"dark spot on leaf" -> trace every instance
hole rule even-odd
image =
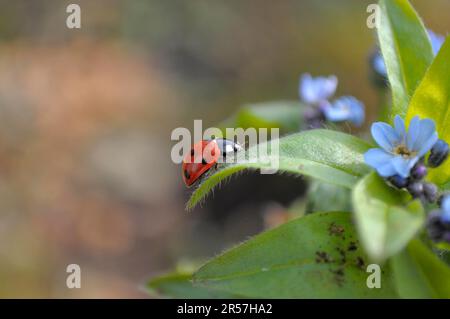
[[[331,223],[328,230],[330,235],[341,236],[343,236],[343,234],[345,230],[342,226],[337,225],[333,222],[334,223]]]
[[[358,248],[356,243],[352,241],[352,243],[351,241],[347,250],[350,251],[354,251],[358,249],[356,248]]]
[[[356,266],[361,269],[364,269],[365,263],[362,257],[358,256],[356,259]]]
[[[338,286],[342,286],[345,280],[345,275],[344,268],[341,267],[335,270],[330,270],[333,274],[334,275],[333,278],[337,284]]]
[[[337,250],[341,258],[340,259],[340,264],[345,264],[346,262],[346,252],[342,249],[339,247],[337,247]]]
[[[329,263],[333,261],[332,257],[327,253],[323,251],[317,251],[316,253],[316,257],[315,259],[316,263]]]

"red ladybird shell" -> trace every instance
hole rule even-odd
[[[220,156],[220,150],[215,140],[202,140],[194,145],[189,155],[188,153],[183,160],[182,167],[182,172],[183,180],[187,187],[191,186],[204,174],[214,166],[217,162]]]

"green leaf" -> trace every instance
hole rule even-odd
[[[450,49],[450,39],[448,37],[437,56],[412,98],[408,109],[407,118],[409,122],[416,114],[422,118],[429,118],[434,120],[437,126],[437,130],[440,138],[450,142]],[[431,170],[428,178],[439,185],[450,184],[450,160],[447,160],[444,165],[436,169]]]
[[[424,244],[418,240],[413,240],[404,251],[393,257],[391,263],[397,285],[399,295],[404,298],[441,298],[450,299],[450,268],[445,264],[435,255]]]
[[[279,172],[286,172],[298,175],[307,175],[323,181],[342,186],[352,188],[359,178],[369,172],[368,167],[364,164],[363,154],[371,146],[364,141],[353,136],[330,130],[312,130],[284,137],[279,140],[279,156],[269,150],[269,154],[265,156],[258,156],[258,145],[250,147],[247,152],[238,152],[238,162],[233,164],[224,164],[216,173],[205,179],[193,193],[187,204],[187,208],[191,209],[200,201],[217,185],[231,175],[246,169],[267,169],[271,167],[270,161],[275,162],[279,161]],[[262,143],[263,146],[268,143]]]
[[[302,114],[304,108],[303,104],[297,101],[274,101],[272,102],[246,105],[241,109],[232,117],[224,122],[220,126],[224,128],[228,127],[253,128],[268,128],[279,128],[282,133],[290,133],[299,131],[303,123]]]
[[[214,290],[203,287],[194,287],[192,283],[192,274],[188,273],[181,273],[175,272],[170,274],[164,275],[153,279],[147,283],[146,288],[149,294],[156,297],[166,297],[188,299],[201,299],[224,298],[238,297],[229,293]]]
[[[428,35],[423,23],[407,0],[380,0],[380,26],[378,32],[379,42],[386,66],[393,97],[393,105],[391,117],[398,114],[404,117],[411,97],[433,59],[433,51],[429,40]]]
[[[383,277],[381,289],[369,289],[366,284],[369,275],[366,271],[366,259],[358,243],[352,222],[350,213],[334,212],[332,213],[314,213],[285,224],[275,229],[265,232],[217,257],[199,269],[194,275],[194,284],[206,287],[254,298],[385,298],[396,297],[389,265],[383,266]]]
[[[357,184],[353,192],[353,202],[357,227],[362,243],[370,257],[375,261],[380,262],[402,250],[416,234],[423,224],[424,220],[424,214],[422,204],[418,201],[411,201],[410,196],[406,192],[397,190],[388,186],[384,180],[375,173],[371,173]]]
[[[435,243],[434,246],[435,247],[441,251],[450,251],[450,243],[442,242],[438,243]]]
[[[450,191],[450,182],[448,183],[446,183],[446,184],[442,186],[442,189],[446,191]]]
[[[352,211],[351,196],[351,191],[350,189],[335,185],[322,182],[316,180],[309,183],[309,187],[308,192],[306,197],[307,203],[307,208],[306,212],[308,213],[320,211],[326,211],[331,208],[335,211]]]

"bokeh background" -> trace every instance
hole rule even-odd
[[[143,288],[147,279],[171,269],[181,263],[194,263],[209,257],[278,221],[281,212],[305,190],[303,180],[285,176],[256,176],[247,174],[228,183],[201,207],[189,213],[183,209],[190,192],[182,184],[179,167],[170,160],[171,132],[176,127],[192,128],[194,119],[202,119],[205,126],[213,126],[229,116],[243,104],[297,98],[298,77],[303,71],[318,75],[336,74],[340,81],[338,94],[352,94],[366,103],[369,121],[373,118],[380,98],[369,80],[368,57],[375,43],[375,34],[366,25],[368,1],[356,0],[191,0],[106,0],[50,1],[0,0],[0,297],[91,298],[148,297]],[[450,2],[446,0],[412,1],[428,26],[445,35],[449,29]],[[66,26],[66,6],[72,2],[81,5],[82,28],[70,30]],[[73,263],[80,264],[82,272],[82,289],[66,288],[66,266]]]

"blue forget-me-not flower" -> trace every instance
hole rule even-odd
[[[422,119],[415,117],[411,120],[408,131],[406,129],[404,121],[401,117],[397,115],[394,121],[394,127],[382,122],[377,122],[372,125],[371,132],[374,139],[380,147],[371,149],[364,154],[365,162],[372,167],[383,177],[389,177],[397,175],[406,178],[410,176],[411,169],[417,164],[420,159],[428,153],[438,140],[438,136],[434,121],[430,119]]]
[[[302,74],[299,87],[299,93],[301,100],[308,104],[313,105],[318,105],[323,102],[326,101],[334,95],[338,84],[338,80],[336,76],[322,77],[313,77],[309,74]]]
[[[305,118],[309,124],[310,128],[317,128],[321,126],[321,121],[326,120],[332,122],[341,122],[348,121],[358,126],[363,125],[365,114],[363,104],[355,98],[350,96],[345,96],[338,99],[333,102],[330,102],[331,97],[335,94],[338,84],[338,80],[336,76],[320,77],[313,77],[309,74],[303,74],[300,79],[299,92],[300,97],[303,102],[311,107],[305,111]]]
[[[339,122],[348,121],[352,123],[357,126],[361,126],[364,122],[365,115],[364,106],[360,101],[355,98],[351,96],[345,96],[340,98],[339,98],[332,103],[327,104],[323,109],[324,114],[327,120],[331,122]]]

